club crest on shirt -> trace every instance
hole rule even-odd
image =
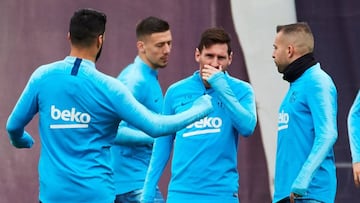
[[[292,92],[291,97],[290,95],[289,101],[290,103],[294,103],[296,100],[296,92]]]

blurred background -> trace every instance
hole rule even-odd
[[[222,27],[231,34],[234,54],[233,62],[229,69],[230,74],[251,83],[255,91],[258,114],[258,124],[254,135],[246,139],[240,138],[238,165],[240,176],[240,187],[239,192],[241,203],[255,203],[270,202],[272,197],[277,127],[277,110],[288,87],[287,83],[278,72],[271,57],[276,25],[292,23],[299,21],[307,21],[312,28],[315,38],[315,56],[320,62],[324,70],[333,78],[338,90],[338,125],[339,135],[335,150],[338,181],[336,203],[355,202],[360,198],[360,192],[353,184],[350,149],[348,141],[346,118],[360,84],[359,53],[355,48],[360,42],[360,1],[356,0],[339,1],[335,0],[266,0],[154,0],[150,1],[140,0],[108,0],[104,1],[88,0],[65,1],[55,0],[1,0],[0,5],[0,179],[0,193],[1,203],[33,203],[38,201],[38,185],[37,164],[41,146],[38,140],[37,117],[25,128],[33,135],[37,142],[32,149],[17,149],[11,146],[5,128],[6,120],[32,72],[40,65],[62,59],[69,54],[69,43],[66,38],[70,18],[75,10],[82,8],[92,8],[105,12],[108,18],[105,40],[102,55],[97,64],[99,70],[114,77],[128,64],[132,62],[137,53],[136,46],[135,27],[137,22],[150,15],[165,19],[170,23],[173,39],[173,46],[168,67],[159,72],[159,79],[164,91],[171,84],[193,73],[198,67],[194,59],[194,52],[203,30],[210,27]],[[170,173],[168,166],[160,181],[160,187],[165,196]]]

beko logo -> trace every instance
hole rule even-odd
[[[87,128],[91,120],[91,116],[87,113],[79,112],[74,108],[69,109],[71,110],[66,109],[61,111],[61,110],[56,108],[54,104],[51,107],[51,118],[54,120],[58,120],[63,121],[68,123],[54,124],[50,124],[50,128],[54,129],[75,128]]]
[[[187,137],[192,136],[199,135],[203,134],[216,133],[221,131],[222,121],[222,119],[218,117],[206,117],[202,119],[193,123],[186,127],[188,129],[193,128],[196,130],[189,132],[187,132],[183,134],[183,137]]]
[[[279,113],[278,124],[278,131],[285,129],[289,128],[288,127],[289,118],[289,114],[284,112],[283,110]]]

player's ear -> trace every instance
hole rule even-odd
[[[139,52],[144,53],[145,51],[145,45],[143,41],[137,41],[136,45]]]
[[[195,61],[198,62],[200,61],[200,57],[201,53],[199,49],[197,47],[195,50]]]
[[[97,40],[97,44],[98,48],[102,47],[104,40],[104,35],[99,35]]]
[[[295,49],[295,47],[294,46],[290,44],[289,46],[288,44],[287,51],[288,57],[290,58],[294,55]]]
[[[233,52],[231,52],[229,56],[228,66],[229,65],[231,65],[233,56]]]

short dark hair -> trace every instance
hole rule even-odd
[[[302,32],[307,33],[312,35],[312,32],[310,26],[305,22],[299,22],[297,23],[290,24],[284,25],[279,25],[276,27],[276,31],[277,33],[281,31],[285,33],[286,34],[293,32]]]
[[[93,44],[95,39],[99,36],[104,34],[105,30],[106,20],[106,16],[104,13],[97,11],[93,9],[85,8],[87,9],[82,9],[75,11],[70,21],[69,31],[70,35],[70,39],[72,44],[80,46],[87,47]]]
[[[315,51],[314,50],[314,37],[310,27],[307,22],[298,22],[296,23],[284,25],[278,25],[276,28],[276,32],[280,34],[280,32],[286,35],[292,36],[296,38],[296,42],[297,43],[293,42],[297,47],[299,52],[304,54]]]
[[[228,48],[228,54],[230,55],[232,51],[231,48],[231,44],[230,46],[231,39],[228,33],[222,28],[221,28],[213,27],[215,28],[210,28],[204,31],[201,36],[201,39],[197,48],[198,48],[200,52],[201,52],[204,47],[207,48],[215,44],[227,44]]]
[[[154,33],[163,32],[170,30],[170,27],[168,22],[164,20],[153,16],[150,16],[142,20],[137,24],[136,29],[136,33],[137,39],[140,39],[145,36],[150,35]]]

